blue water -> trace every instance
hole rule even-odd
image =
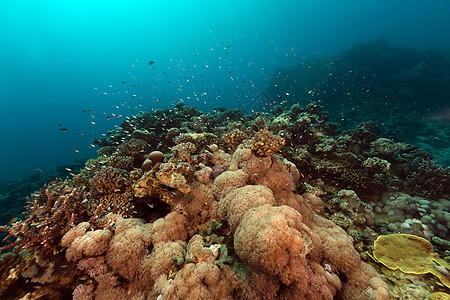
[[[297,65],[305,58],[335,55],[349,48],[355,43],[384,38],[394,46],[412,46],[416,49],[450,49],[450,1],[397,1],[393,0],[359,1],[158,1],[70,1],[50,0],[32,1],[0,0],[0,99],[1,103],[0,134],[0,180],[8,180],[26,176],[37,169],[50,173],[58,165],[70,164],[73,160],[94,157],[96,148],[90,142],[138,111],[170,107],[181,100],[204,111],[221,106],[230,108],[244,107],[265,88],[268,79],[276,67]]]

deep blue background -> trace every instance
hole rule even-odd
[[[304,57],[335,55],[351,47],[353,43],[385,38],[394,45],[425,49],[429,48],[450,49],[450,1],[386,0],[322,1],[318,0],[298,1],[155,1],[77,1],[49,0],[33,1],[1,0],[0,5],[0,99],[1,107],[0,130],[0,181],[26,176],[38,167],[49,173],[57,165],[96,155],[90,140],[112,129],[127,115],[132,115],[138,111],[169,107],[181,100],[205,110],[220,106],[243,107],[264,88],[268,77],[276,67],[299,64]],[[106,116],[113,116],[108,122]],[[92,113],[82,111],[92,109]]]

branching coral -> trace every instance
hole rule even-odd
[[[274,136],[271,132],[266,129],[262,129],[256,133],[252,140],[252,145],[251,149],[257,154],[261,156],[270,156],[278,152],[283,145],[284,145],[285,141],[282,137],[278,136]]]
[[[7,246],[0,248],[1,251],[17,246],[14,251],[18,252],[24,249],[36,252],[36,257],[40,259],[44,259],[63,251],[60,242],[62,237],[73,225],[78,223],[86,217],[82,202],[80,190],[68,188],[65,194],[53,194],[48,189],[39,194],[37,198],[32,198],[28,200],[27,209],[27,219],[24,221],[18,221],[10,227],[2,226],[0,229],[7,232],[9,237],[14,237],[18,239]]]
[[[234,130],[228,133],[226,133],[222,136],[222,140],[226,147],[232,152],[236,149],[239,144],[241,144],[244,139],[245,135],[245,133],[239,129],[234,129]]]
[[[132,184],[141,176],[141,171],[135,170],[131,172],[121,169],[108,166],[103,166],[102,168],[95,172],[89,181],[91,195],[87,197],[85,203],[89,215],[94,216],[97,218],[111,212],[127,217],[131,216],[134,210]]]
[[[110,156],[107,160],[107,164],[112,167],[115,168],[123,169],[129,171],[133,170],[133,162],[134,158],[132,156],[118,155],[112,155],[114,156]]]
[[[388,155],[392,154],[397,151],[405,150],[409,147],[407,144],[403,143],[396,143],[391,140],[384,138],[378,138],[378,139],[372,142],[371,145],[372,150],[374,153],[378,153],[382,155]]]
[[[195,145],[197,151],[199,151],[203,150],[208,146],[216,142],[217,138],[214,134],[206,132],[201,132],[203,133],[182,133],[176,137],[174,139],[175,144],[191,143]]]
[[[132,184],[129,180],[129,174],[125,170],[121,169],[114,168],[109,166],[104,166],[90,179],[89,183],[91,187],[91,191],[93,195],[97,196],[101,196],[107,194],[118,193],[126,190]]]
[[[388,172],[391,164],[387,161],[383,159],[376,157],[369,157],[363,162],[362,166],[367,169],[374,173],[383,173],[383,174]]]
[[[148,144],[144,140],[132,138],[124,143],[118,147],[119,152],[124,155],[129,156],[136,157],[141,155],[147,151],[149,150]]]
[[[87,208],[89,214],[95,216],[97,218],[106,214],[111,213],[118,214],[124,217],[130,217],[134,214],[133,194],[130,188],[128,190],[121,193],[112,193],[103,195],[102,197],[88,200],[86,204]]]
[[[445,168],[439,165],[434,161],[432,156],[420,149],[416,149],[408,152],[406,151],[395,156],[395,159],[402,163],[396,169],[398,176],[406,176],[406,186],[412,193],[430,196],[436,198],[450,194],[450,168]]]

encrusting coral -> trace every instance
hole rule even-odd
[[[238,111],[219,110],[209,114],[203,114],[180,103],[173,109],[139,114],[96,142],[100,145],[99,158],[88,161],[84,169],[71,179],[60,180],[41,189],[29,199],[25,219],[0,228],[15,239],[1,250],[13,248],[21,254],[0,259],[1,270],[8,274],[0,291],[0,298],[36,297],[86,299],[305,299],[381,300],[389,298],[389,288],[374,268],[360,258],[368,258],[363,252],[374,240],[382,223],[377,217],[386,210],[407,208],[388,205],[387,197],[373,191],[376,187],[387,193],[387,187],[400,189],[399,177],[392,172],[404,172],[413,165],[401,165],[415,155],[400,144],[383,151],[381,145],[392,146],[390,142],[378,141],[369,123],[335,137],[336,128],[327,122],[327,116],[317,104],[311,104],[304,110],[297,105],[287,112],[278,107],[279,115],[262,114],[246,116]],[[437,196],[445,192],[446,172],[435,167],[432,173],[441,175],[431,182]],[[444,200],[432,205],[420,199],[421,213],[446,209]],[[435,228],[441,228],[447,218],[436,216]],[[28,280],[39,283],[39,289],[27,284]],[[418,212],[408,205],[408,216]],[[432,222],[423,215],[420,222]],[[430,238],[446,238],[437,233]],[[235,122],[227,128],[232,116]],[[223,136],[220,144],[216,136]]]

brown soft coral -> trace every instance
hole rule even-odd
[[[303,200],[300,196],[293,193],[295,189],[295,180],[299,178],[299,172],[295,166],[287,161],[282,162],[276,157],[260,157],[255,155],[248,149],[237,149],[233,156],[230,168],[232,170],[241,168],[244,173],[248,175],[248,183],[256,185],[263,185],[269,188],[273,193],[273,195],[278,205],[287,205],[299,211],[302,211],[302,204]],[[308,214],[306,218],[310,217]]]
[[[187,232],[186,229],[187,225],[187,221],[186,217],[182,214],[175,212],[170,212],[165,218],[161,218],[157,220],[153,223],[152,234],[153,239],[153,243],[156,244],[160,242],[167,241],[186,240],[187,236]]]
[[[301,215],[291,207],[285,206],[274,207],[266,204],[257,208],[248,210],[244,215],[234,237],[235,250],[240,259],[253,270],[263,272],[278,277],[282,284],[291,287],[283,292],[283,297],[301,299],[331,299],[336,291],[336,278],[323,276],[325,272],[321,266],[316,264],[314,268],[311,268],[312,264],[309,260],[310,253],[320,253],[321,248],[320,240],[302,221]]]
[[[136,281],[139,277],[144,275],[139,272],[142,263],[141,262],[148,253],[147,247],[151,245],[152,239],[151,233],[152,224],[145,224],[141,221],[137,219],[119,219],[116,226],[117,226],[116,233],[112,239],[108,250],[106,254],[106,258],[109,266],[115,270],[119,274],[126,279],[130,281]],[[145,278],[149,279],[149,274],[146,274]]]
[[[241,221],[242,217],[247,210],[261,206],[265,204],[276,205],[276,203],[271,190],[264,186],[260,185],[253,186],[249,185],[234,190],[221,199],[218,204],[218,214],[220,218],[227,220],[232,232],[234,232]]]
[[[80,259],[83,257],[93,257],[98,256],[103,254],[107,251],[109,243],[113,235],[110,230],[103,230],[99,229],[99,230],[90,231],[81,236],[74,239],[68,246],[66,253],[66,259],[69,261],[75,261]],[[66,245],[65,242],[61,244]]]
[[[125,219],[116,215],[115,220],[114,232],[108,229],[88,231],[91,225],[85,222],[71,229],[62,239],[63,246],[67,247],[66,258],[70,261],[77,262],[78,269],[87,271],[91,277],[99,284],[95,292],[100,298],[112,293],[118,295],[107,299],[123,299],[122,295],[136,292],[145,293],[148,286],[152,286],[154,281],[161,275],[177,269],[177,263],[173,260],[173,256],[184,257],[186,244],[184,241],[187,237],[186,228],[186,218],[182,215],[174,212],[168,214],[165,218],[161,218],[152,223],[145,223],[140,219]]]
[[[186,242],[181,241],[169,241],[165,242],[161,242],[156,244],[149,258],[144,260],[141,269],[144,270],[149,270],[149,271],[153,280],[157,279],[160,276],[164,274],[168,274],[172,271],[176,270],[176,262],[172,257],[183,257],[185,253]]]
[[[237,170],[235,171],[226,171],[221,174],[214,179],[213,191],[216,197],[219,199],[233,190],[237,188],[245,186],[248,179],[248,174],[241,170]]]
[[[254,269],[263,271],[271,274],[280,276],[284,284],[289,285],[295,280],[301,280],[297,276],[293,262],[300,259],[305,261],[305,256],[313,249],[313,239],[312,234],[308,228],[301,221],[301,215],[296,211],[286,206],[274,207],[267,204],[256,208],[248,210],[243,216],[234,236],[234,244],[236,252],[241,259],[248,265]]]
[[[178,272],[173,280],[169,279],[164,275],[160,276],[156,282],[155,287],[157,292],[162,295],[162,299],[225,299],[231,300],[238,298],[242,298],[245,291],[245,287],[244,283],[230,267],[226,266],[220,268],[216,265],[206,262],[200,262],[196,264],[192,263],[187,264]],[[252,299],[247,295],[246,299]]]
[[[206,222],[211,219],[217,218],[217,214],[216,203],[214,195],[210,187],[206,185],[199,183],[195,183],[192,188],[190,201],[185,205],[185,211],[189,214],[192,219],[192,225],[189,229],[189,233],[191,236],[196,229],[198,225]]]
[[[361,299],[389,299],[388,287],[380,278],[377,272],[369,265],[362,262],[358,253],[354,248],[351,237],[341,228],[330,221],[322,217],[316,216],[312,228],[320,237],[322,241],[324,256],[327,259],[330,269],[345,274],[347,281],[343,284],[339,294],[342,299],[354,300]]]
[[[153,223],[145,223],[139,219],[127,219],[119,218],[117,221],[115,234],[111,240],[106,256],[107,262],[112,269],[123,277],[131,282],[135,281],[140,282],[150,281],[153,273],[159,275],[161,271],[169,269],[172,265],[172,255],[163,254],[159,247],[155,252],[158,257],[165,257],[170,263],[156,262],[155,258],[152,259],[148,249],[152,245],[157,245],[157,243],[181,240],[185,240],[186,236],[185,225],[185,218],[181,215],[175,212],[170,214],[163,218],[159,219]],[[173,255],[180,255],[180,247],[174,246],[173,249],[177,249]]]
[[[387,285],[380,277],[376,271],[373,267],[367,264],[362,264],[361,267],[348,274],[348,280],[343,286],[342,290],[338,293],[340,298],[344,300],[354,300],[365,299],[382,300],[389,299],[389,290]]]
[[[325,255],[329,261],[329,263],[334,270],[338,270],[345,273],[348,273],[355,270],[361,266],[361,261],[359,255],[353,247],[352,239],[341,227],[337,226],[332,222],[320,217],[316,217],[316,223],[320,223],[320,227],[313,227],[314,230],[321,238]],[[341,259],[345,256],[345,260]]]

